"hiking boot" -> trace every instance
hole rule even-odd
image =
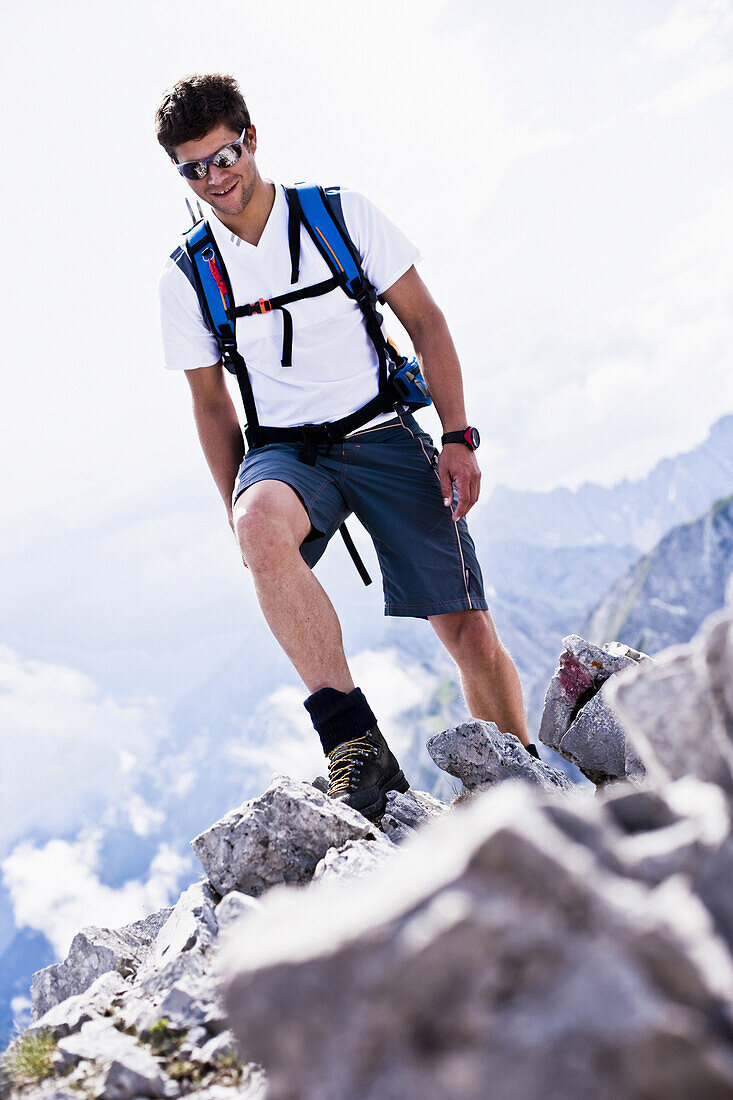
[[[378,727],[374,727],[363,735],[339,745],[328,754],[329,796],[345,803],[372,820],[384,813],[386,806],[386,793],[391,790],[405,792],[410,788],[396,758],[392,753]]]

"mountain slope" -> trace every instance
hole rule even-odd
[[[479,538],[487,540],[514,538],[548,547],[607,544],[625,546],[631,543],[644,552],[651,549],[671,527],[692,519],[718,499],[728,494],[733,486],[733,415],[725,415],[714,424],[707,439],[691,451],[660,461],[645,477],[631,481],[627,479],[610,488],[591,483],[584,484],[576,492],[561,487],[548,492],[524,492],[498,486],[474,522]]]
[[[733,569],[733,494],[716,503],[698,519],[674,528],[652,550],[633,565],[611,588],[590,615],[583,633],[598,644],[614,639],[652,654],[672,644],[687,642],[707,615],[724,605],[726,585]]]

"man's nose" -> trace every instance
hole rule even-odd
[[[211,188],[216,189],[218,185],[222,184],[227,180],[228,174],[228,169],[215,166],[213,163],[210,163],[208,169],[208,183]]]

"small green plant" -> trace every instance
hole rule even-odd
[[[189,1080],[194,1083],[199,1084],[202,1074],[202,1067],[188,1060],[183,1059],[179,1059],[170,1062],[167,1067],[168,1075],[174,1080],[178,1081],[185,1080]]]
[[[113,1020],[113,1026],[119,1031],[132,1036],[137,1036],[137,1028],[134,1024],[127,1025],[120,1019]]]
[[[216,1068],[215,1077],[216,1082],[223,1084],[231,1083],[236,1084],[242,1079],[245,1067],[240,1058],[234,1051],[216,1056],[214,1064]]]
[[[50,1030],[44,1030],[33,1034],[21,1034],[13,1040],[1,1058],[0,1063],[4,1075],[17,1087],[27,1083],[38,1082],[52,1075],[55,1071],[51,1058],[57,1047],[57,1042]]]
[[[151,1026],[143,1037],[144,1041],[148,1042],[154,1052],[162,1057],[173,1053],[180,1046],[182,1039],[182,1033],[171,1027],[168,1018],[162,1017]]]

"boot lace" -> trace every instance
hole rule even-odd
[[[376,754],[375,746],[366,736],[362,736],[341,744],[328,753],[329,796],[333,797],[337,795],[352,790],[358,780],[363,760]]]

